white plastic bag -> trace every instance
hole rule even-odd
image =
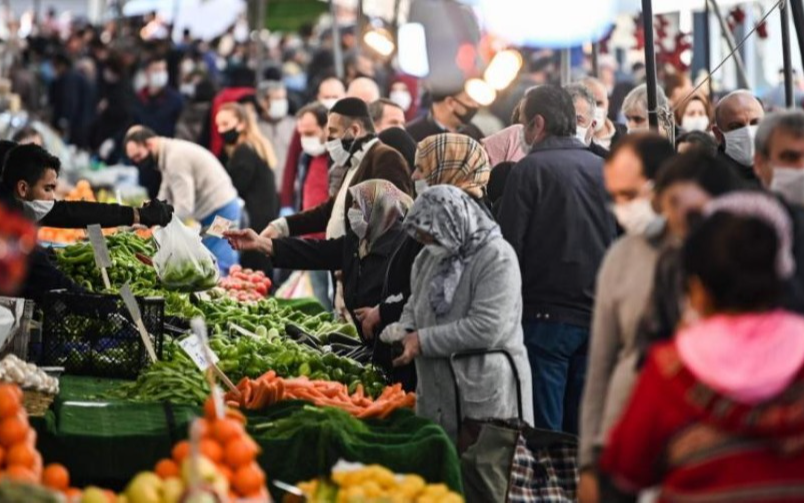
[[[178,217],[174,214],[170,223],[166,227],[154,230],[154,238],[159,249],[152,259],[158,276],[163,285],[170,289],[193,292],[207,290],[216,286],[219,278],[219,273],[215,256],[202,243],[201,237],[196,232],[184,225]]]

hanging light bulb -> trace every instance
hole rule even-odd
[[[395,51],[395,46],[392,35],[386,30],[382,28],[374,28],[365,33],[363,40],[365,44],[381,56],[386,57],[390,56]]]
[[[484,80],[493,88],[500,91],[508,87],[518,74],[523,64],[523,59],[519,52],[514,50],[505,50],[497,53],[492,59],[484,73]]]
[[[421,23],[408,23],[401,26],[398,31],[398,39],[399,43],[398,60],[400,68],[403,72],[416,77],[422,78],[427,77],[430,72],[425,32],[424,27]]]
[[[484,80],[478,78],[474,78],[466,81],[465,90],[467,95],[480,105],[483,106],[489,106],[496,98],[496,91]]]

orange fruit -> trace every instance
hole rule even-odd
[[[217,419],[215,403],[211,395],[205,402],[203,407],[204,411],[204,416],[208,421],[213,421]]]
[[[18,387],[7,384],[0,385],[0,418],[7,418],[15,415],[21,410],[21,400],[16,390]]]
[[[10,465],[5,472],[5,477],[16,481],[30,483],[34,484],[38,482],[36,477],[32,470],[22,466],[14,465]]]
[[[215,463],[219,463],[224,457],[224,453],[223,449],[219,443],[214,440],[210,439],[201,439],[199,446],[200,453],[211,461]]]
[[[44,468],[42,479],[42,483],[47,487],[59,491],[66,491],[70,485],[70,479],[68,470],[62,465],[57,463],[53,463]]]
[[[231,484],[232,478],[233,480],[234,473],[231,468],[230,468],[226,465],[222,463],[218,464],[217,465],[217,469],[219,473],[225,477]]]
[[[63,493],[68,500],[69,501],[79,501],[83,494],[83,492],[77,488],[71,487],[64,490]]]
[[[224,446],[232,438],[243,436],[245,432],[243,425],[236,421],[235,420],[226,418],[227,419],[216,420],[213,425],[213,437]]]
[[[20,442],[24,441],[27,437],[29,429],[29,425],[27,419],[18,415],[8,417],[0,421],[0,444],[4,447],[9,447]]]
[[[7,465],[18,465],[33,470],[36,464],[38,452],[31,446],[24,441],[9,447],[6,456]]]
[[[211,437],[212,433],[212,426],[213,422],[202,418],[197,420],[198,427],[199,429],[199,433],[201,438],[207,438]]]
[[[227,443],[224,450],[224,459],[227,465],[231,467],[236,468],[252,463],[256,459],[259,449],[256,443],[251,439],[245,436],[240,438],[234,438]]]
[[[36,446],[37,438],[37,433],[35,429],[31,428],[29,428],[26,438],[25,442],[31,446],[34,447]]]
[[[175,445],[172,451],[172,457],[175,462],[180,465],[185,458],[189,455],[190,451],[190,446],[189,442],[185,440],[180,442]]]
[[[116,503],[118,499],[117,496],[113,491],[109,490],[103,490],[103,491],[106,496],[109,503]]]
[[[265,486],[265,474],[256,463],[252,462],[237,469],[234,476],[233,483],[234,489],[243,497],[249,497],[258,493]]]
[[[170,459],[162,459],[156,464],[155,468],[155,472],[160,478],[165,479],[172,477],[180,477],[180,472],[178,464],[174,461]]]
[[[4,466],[5,464],[6,450],[2,447],[0,447],[0,466]]]

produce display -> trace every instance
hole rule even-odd
[[[25,389],[29,389],[50,394],[58,394],[59,388],[59,384],[58,379],[50,376],[42,370],[32,363],[26,363],[11,353],[0,361],[0,381],[16,384]]]
[[[198,449],[200,455],[198,471],[204,483],[220,500],[243,498],[259,501],[267,499],[266,476],[256,461],[260,448],[246,432],[244,416],[231,413],[222,418],[217,418],[213,402],[210,398],[205,405],[205,417],[196,421]],[[170,459],[163,459],[156,463],[154,471],[140,474],[131,483],[126,491],[129,503],[174,503],[181,500],[191,482],[191,441],[186,440],[178,443],[173,447]],[[157,496],[151,499],[141,498],[140,495]]]
[[[314,480],[299,484],[298,487],[310,503],[360,503],[370,501],[380,501],[394,503],[460,503],[464,501],[461,496],[453,492],[444,484],[428,484],[419,475],[398,475],[379,465],[364,466],[359,464],[341,462],[334,466],[330,480]]]
[[[230,269],[227,277],[221,279],[218,283],[217,288],[212,290],[211,295],[216,296],[225,296],[241,302],[256,301],[266,298],[271,289],[272,283],[263,271],[254,271],[251,269],[244,269],[239,265],[233,265]]]
[[[341,383],[351,393],[355,393],[361,385],[369,396],[380,396],[385,386],[383,376],[372,368],[362,366],[352,360],[324,353],[282,337],[276,329],[268,331],[262,326],[256,337],[241,337],[231,338],[225,335],[217,335],[210,340],[210,347],[220,359],[217,366],[236,382],[246,378],[258,378],[271,369],[276,375],[289,378],[302,376]],[[191,360],[175,342],[167,341],[165,345],[165,359],[143,370],[136,381],[123,384],[109,397],[134,401],[169,401],[177,403],[203,403],[209,391],[202,375]]]
[[[216,286],[219,277],[217,266],[211,256],[204,260],[192,260],[182,261],[176,260],[170,261],[163,267],[159,276],[162,283],[167,288],[179,291],[194,292],[207,290]]]
[[[386,387],[376,400],[366,396],[362,384],[357,384],[355,391],[350,395],[346,385],[335,382],[320,380],[311,380],[304,376],[294,379],[282,379],[272,370],[254,380],[243,378],[237,386],[238,392],[230,391],[226,396],[227,400],[249,410],[259,410],[283,400],[307,400],[318,406],[326,406],[339,408],[361,419],[377,417],[385,418],[399,408],[411,408],[415,406],[415,394],[403,391],[400,384]]]
[[[76,493],[78,489],[70,488],[69,473],[65,467],[57,464],[52,464],[44,467],[42,457],[36,447],[36,433],[31,427],[28,420],[28,416],[22,405],[22,391],[18,386],[11,384],[0,384],[0,454],[0,479],[6,479],[25,484],[40,484],[69,496]]]

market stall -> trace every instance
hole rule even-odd
[[[176,458],[176,445],[187,440],[195,418],[209,414],[212,370],[224,389],[229,381],[227,405],[238,408],[247,420],[246,432],[256,447],[255,461],[266,477],[265,488],[280,501],[284,492],[273,481],[292,485],[328,477],[339,460],[379,467],[396,474],[409,474],[412,487],[455,498],[462,490],[459,460],[454,445],[439,426],[414,414],[415,396],[387,383],[385,376],[371,365],[371,352],[358,340],[353,325],[338,323],[312,299],[283,300],[266,297],[271,283],[263,274],[235,267],[211,289],[192,275],[210,276],[200,269],[166,272],[158,267],[159,253],[152,237],[123,229],[105,234],[100,245],[75,236],[55,251],[60,270],[85,289],[83,293],[58,291],[47,294],[41,306],[41,333],[31,338],[25,357],[44,366],[63,368],[58,390],[50,405],[29,420],[39,436],[37,444],[43,458],[69,468],[73,487],[99,486],[121,492],[145,482],[133,476],[182,462]],[[337,482],[323,480],[312,487],[332,492]],[[204,336],[190,328],[192,319],[203,319]],[[123,299],[130,290],[136,297],[136,314]],[[107,254],[111,267],[99,268],[98,254]],[[216,459],[219,451],[213,448],[200,453]],[[393,484],[381,489],[391,492],[404,489]],[[206,368],[198,351],[210,356]]]

